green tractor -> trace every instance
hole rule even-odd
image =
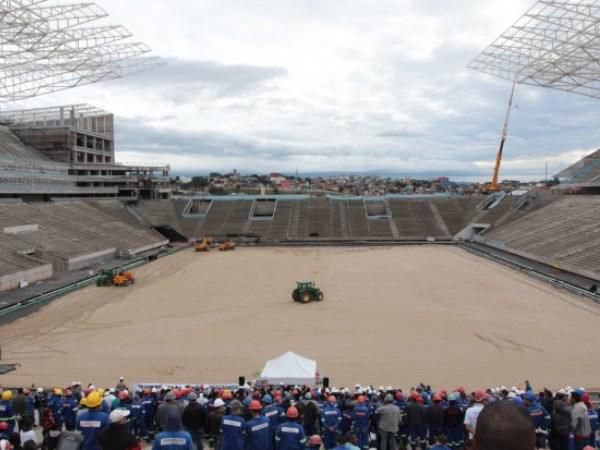
[[[292,297],[294,301],[304,303],[308,303],[312,301],[324,301],[324,294],[320,289],[315,286],[314,282],[302,281],[297,282],[297,286],[292,293]]]
[[[96,282],[96,285],[100,287],[105,286],[112,286],[113,284],[113,279],[114,275],[113,270],[108,269],[104,269],[99,272],[99,277]]]

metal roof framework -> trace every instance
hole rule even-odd
[[[60,4],[46,0],[0,0],[0,102],[15,101],[74,87],[122,77],[137,72],[150,69],[165,62],[160,58],[146,56],[152,50],[143,43],[131,41],[132,34],[123,26],[99,24],[95,22],[108,17],[107,13],[95,3]]]
[[[521,84],[545,87],[600,99],[600,0],[538,0],[529,10],[469,64],[469,68]]]

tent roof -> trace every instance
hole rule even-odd
[[[303,357],[290,351],[274,359],[268,360],[261,374],[261,378],[272,383],[299,384],[315,384],[316,370],[317,366],[316,361]]]

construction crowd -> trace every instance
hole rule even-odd
[[[129,450],[152,444],[152,450],[304,450],[308,449],[345,450],[393,450],[410,448],[414,450],[456,450],[472,448],[479,450],[549,448],[553,450],[597,449],[598,413],[585,389],[566,388],[554,393],[547,390],[535,393],[528,381],[523,390],[502,387],[468,393],[462,388],[436,391],[422,383],[406,392],[392,387],[343,389],[290,386],[243,387],[230,389],[203,386],[142,388],[130,390],[122,378],[114,388],[102,389],[76,382],[66,389],[3,389],[0,403],[0,450],[65,450],[70,447],[88,450]],[[78,448],[67,445],[80,440]]]

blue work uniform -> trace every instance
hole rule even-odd
[[[13,432],[15,425],[15,415],[12,403],[12,401],[5,401],[1,400],[0,403],[0,422],[6,422],[8,425],[8,429],[7,431],[9,436]]]
[[[596,434],[599,428],[599,410],[588,409],[588,415],[590,423],[591,431],[590,445],[594,448],[596,448]]]
[[[253,418],[246,422],[245,426],[246,444],[246,450],[266,450],[270,448],[271,437],[270,432],[270,423],[268,418],[264,416],[258,416],[260,417]]]
[[[536,442],[537,448],[546,448],[547,431],[550,423],[550,415],[542,405],[536,402],[537,403],[531,403],[527,408],[527,412],[536,430]]]
[[[48,406],[51,411],[56,424],[58,430],[62,429],[63,420],[62,413],[62,396],[52,395],[48,401]]]
[[[276,450],[305,450],[306,438],[304,428],[296,422],[285,422],[279,426],[276,432]]]
[[[285,418],[285,411],[280,405],[272,404],[265,407],[262,412],[263,416],[269,420],[269,429],[270,437],[269,446],[266,450],[273,450],[275,447],[275,436],[277,429],[281,423],[284,416]]]
[[[66,430],[68,431],[72,431],[75,429],[77,412],[79,409],[79,403],[72,397],[65,397],[62,402],[60,406],[61,414],[64,421]]]
[[[144,413],[142,403],[138,400],[133,400],[128,406],[130,413],[130,419],[129,421],[131,433],[137,438],[143,436],[144,424]]]
[[[80,415],[77,421],[77,430],[81,430],[84,440],[82,450],[100,450],[100,447],[98,443],[98,436],[103,429],[106,428],[109,423],[109,415],[105,412],[94,410],[88,410]]]
[[[347,409],[343,409],[341,413],[342,415],[342,420],[340,426],[340,430],[341,434],[345,435],[346,434],[350,431],[352,424],[352,410],[348,408]]]
[[[321,410],[321,418],[323,434],[323,438],[325,449],[331,449],[335,447],[337,436],[342,419],[341,413],[336,404],[326,403]]]
[[[142,433],[145,437],[148,433],[152,433],[154,429],[154,420],[156,413],[157,408],[157,404],[156,400],[153,396],[149,395],[144,395],[142,398],[141,403],[143,411],[144,421],[144,429]]]
[[[194,448],[191,436],[187,431],[173,431],[175,432],[165,431],[158,434],[155,439],[151,450],[194,450]]]
[[[358,403],[360,404],[355,405],[352,412],[353,426],[353,430],[357,437],[358,441],[358,446],[362,449],[368,449],[369,441],[369,408],[367,405]]]
[[[235,415],[227,415],[222,418],[220,430],[221,438],[221,450],[245,450],[245,421],[242,417]]]

